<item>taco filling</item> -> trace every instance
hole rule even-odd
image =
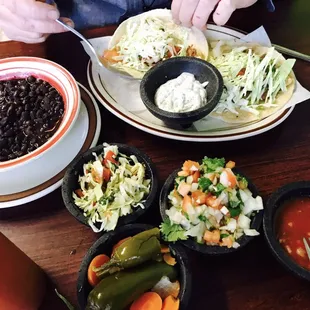
[[[103,57],[103,62],[108,62],[110,66],[121,66],[136,70],[140,72],[147,72],[153,66],[160,61],[173,57],[180,56],[188,56],[199,57],[199,53],[195,47],[189,43],[190,29],[178,26],[172,22],[156,17],[147,15],[138,19],[129,19],[126,25],[126,29],[117,44],[111,49],[105,51]]]
[[[223,77],[224,83],[224,90],[222,96],[218,105],[213,112],[213,116],[217,114],[220,115],[224,113],[229,114],[232,120],[234,115],[237,120],[239,115],[242,122],[242,116],[249,115],[253,118],[260,118],[262,111],[266,110],[270,111],[280,107],[289,100],[290,96],[284,96],[283,100],[278,100],[282,95],[292,91],[293,79],[292,71],[295,61],[294,59],[286,59],[273,48],[269,48],[242,46],[233,48],[225,52],[220,51],[223,46],[220,40],[213,50],[209,60],[219,70]]]

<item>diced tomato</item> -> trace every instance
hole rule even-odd
[[[178,189],[179,195],[180,193],[183,197],[187,195],[191,189],[191,185],[184,182],[181,182],[179,185],[177,191]]]
[[[103,176],[102,174],[103,179],[107,182],[109,181],[111,176],[111,172],[109,168],[104,167],[103,172]]]
[[[228,168],[226,169],[228,182],[230,183],[230,187],[233,188],[237,185],[237,179],[235,175],[234,174],[231,169]]]
[[[84,195],[81,189],[76,189],[78,190],[75,190],[76,195],[80,198],[82,198]]]
[[[208,243],[214,243],[219,244],[220,242],[220,231],[218,230],[214,230],[212,231],[206,230],[204,234],[204,240]]]
[[[198,183],[198,179],[200,178],[200,173],[198,170],[194,172],[193,177],[193,183]]]
[[[103,163],[106,167],[108,162],[109,161],[114,164],[118,164],[119,163],[115,160],[115,156],[116,156],[113,151],[109,150],[106,155],[103,161]]]
[[[174,48],[177,54],[178,53],[179,53],[181,49],[181,47],[177,46],[174,47]]]
[[[95,182],[100,183],[102,183],[102,176],[101,176],[98,174],[97,173],[93,168],[91,171],[91,174]]]
[[[261,100],[265,100],[267,96],[268,92],[266,91],[262,94],[261,99]]]
[[[189,172],[187,171],[179,171],[178,174],[178,176],[188,176],[189,174]]]
[[[243,76],[245,74],[246,68],[242,68],[237,75],[239,76]]]
[[[217,198],[218,197],[211,195],[213,194],[208,193],[206,196],[205,201],[206,204],[211,207],[217,209],[218,209],[222,206],[218,203]]]
[[[228,168],[233,169],[235,166],[236,165],[234,161],[229,161],[227,162],[225,167]]]
[[[189,172],[191,174],[195,173],[198,169],[199,171],[199,163],[194,161],[188,160],[186,161],[185,161],[183,165],[182,170],[185,171]]]
[[[182,202],[182,210],[187,213],[188,213],[190,207],[191,208],[192,206],[192,200],[190,196],[186,195],[185,195]]]
[[[115,57],[119,56],[119,53],[115,48],[111,50],[105,50],[103,55],[102,60],[104,62],[116,63],[122,61],[120,60],[115,60]]]
[[[224,246],[228,246],[226,247],[231,248],[233,245],[233,238],[230,234],[229,236],[222,239],[222,244],[220,245]]]
[[[238,184],[237,179],[236,177],[230,168],[225,168],[223,172],[221,173],[220,178],[220,183],[227,187],[233,188]]]
[[[206,203],[207,196],[208,195],[203,192],[199,190],[195,190],[197,191],[192,192],[192,197],[194,201],[195,205],[201,205]]]

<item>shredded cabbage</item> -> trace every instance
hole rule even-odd
[[[84,164],[83,169],[83,175],[79,176],[80,196],[75,192],[72,193],[75,203],[83,212],[84,216],[88,218],[88,223],[95,232],[115,230],[119,217],[132,213],[134,209],[139,207],[144,208],[145,197],[149,194],[150,188],[150,179],[146,179],[144,165],[134,156],[129,156],[119,153],[117,145],[105,145],[103,154],[98,155],[93,153],[95,160]],[[112,163],[111,161],[103,162],[109,151],[113,152],[118,163]],[[106,169],[110,171],[109,179],[105,180],[103,176]],[[97,226],[98,222],[100,225],[99,229]]]
[[[253,52],[252,48],[245,46],[236,47],[230,51],[221,51],[224,41],[219,41],[215,46],[209,60],[222,74],[224,82],[224,90],[222,96],[218,105],[214,111],[220,113],[227,111],[237,115],[239,114],[238,110],[246,111],[258,116],[261,110],[268,108],[276,107],[275,100],[280,91],[286,92],[289,81],[289,75],[295,63],[295,59],[287,59],[280,66],[278,62],[278,55],[273,47],[269,48],[265,55],[259,55]]]
[[[147,16],[138,21],[134,19],[129,21],[127,25],[126,32],[117,44],[116,48],[119,53],[119,56],[114,57],[116,61],[121,61],[124,66],[144,72],[148,71],[156,63],[169,57],[166,55],[175,56],[186,56],[188,45],[189,29],[183,28],[177,28],[173,22],[167,22],[155,17]]]

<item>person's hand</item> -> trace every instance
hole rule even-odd
[[[173,0],[171,8],[173,17],[176,22],[180,23],[185,26],[189,27],[194,26],[200,29],[204,29],[211,14],[214,9],[213,18],[214,22],[218,25],[224,25],[229,19],[232,14],[236,9],[243,8],[253,5],[257,0]]]
[[[0,27],[10,39],[27,43],[36,43],[43,42],[50,33],[58,33],[66,31],[62,26],[58,24],[55,20],[59,18],[59,12],[55,6],[50,5],[34,0],[0,0]],[[73,25],[72,21],[66,19],[62,19],[67,23]]]

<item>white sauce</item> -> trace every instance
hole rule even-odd
[[[192,111],[197,109],[207,104],[207,92],[205,88],[208,82],[202,84],[196,80],[194,75],[190,73],[184,72],[178,77],[167,82],[159,87],[155,95],[155,104],[161,109],[170,112],[174,112],[179,113]]]

